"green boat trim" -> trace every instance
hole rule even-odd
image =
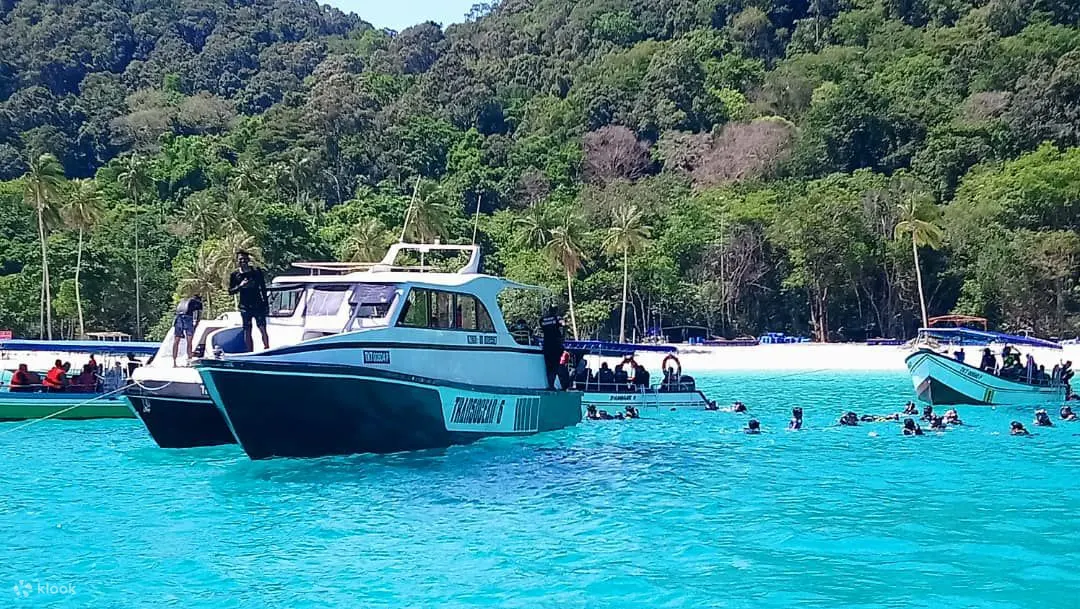
[[[124,396],[112,396],[96,399],[102,394],[52,394],[38,393],[16,394],[0,391],[0,421],[19,421],[49,418],[65,420],[109,419],[135,418],[129,400]]]

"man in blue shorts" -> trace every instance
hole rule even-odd
[[[176,308],[174,322],[174,341],[172,353],[175,368],[177,364],[177,356],[181,339],[186,338],[187,348],[187,360],[190,365],[193,352],[194,329],[203,311],[203,306],[200,295],[196,294],[192,297],[182,299]]]
[[[228,291],[230,295],[239,295],[239,308],[243,324],[245,342],[248,352],[253,351],[252,326],[253,320],[260,330],[264,349],[269,349],[269,344],[266,326],[269,306],[267,290],[263,271],[257,267],[252,266],[249,253],[242,250],[237,252],[237,260],[238,270],[233,272],[230,277]]]

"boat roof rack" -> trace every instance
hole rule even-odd
[[[450,252],[467,253],[469,257],[465,265],[455,272],[459,274],[478,274],[480,263],[480,247],[476,245],[434,244],[418,244],[401,242],[391,245],[386,254],[380,262],[293,262],[292,267],[309,271],[313,274],[346,274],[360,272],[441,272],[438,267],[425,264],[408,265],[394,264],[401,252],[418,252],[421,256],[435,252]]]
[[[988,328],[988,321],[986,318],[966,315],[944,315],[927,319],[928,327],[932,327],[940,324],[951,323],[961,324],[965,323],[980,324],[985,332]]]

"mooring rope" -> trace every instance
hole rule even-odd
[[[6,435],[25,428],[45,420],[51,419],[60,416],[85,405],[111,395],[125,391],[128,388],[125,386],[99,395],[69,407],[40,418],[29,421],[23,424],[7,430],[0,432],[0,436]]]

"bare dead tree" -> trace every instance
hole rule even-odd
[[[696,187],[707,187],[764,177],[774,171],[778,165],[789,157],[795,134],[795,125],[783,119],[767,118],[744,123],[728,123],[714,139],[712,148],[692,174]]]
[[[591,182],[602,184],[621,179],[634,180],[643,176],[648,172],[651,163],[648,152],[648,145],[638,140],[634,132],[624,126],[606,126],[583,136],[583,147],[585,171]]]

